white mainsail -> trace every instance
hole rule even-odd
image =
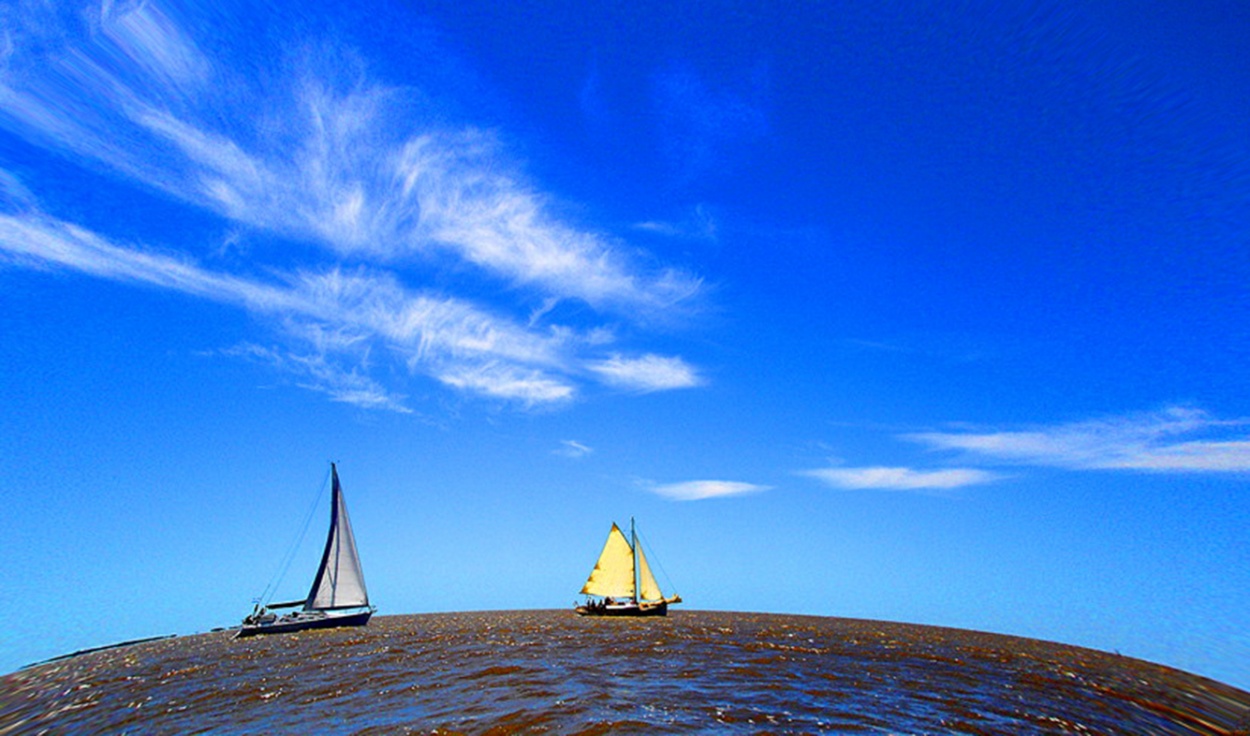
[[[332,463],[332,513],[330,529],[318,572],[304,606],[304,610],[318,610],[368,606],[368,598],[361,565],[336,469]]]
[[[633,597],[635,592],[634,575],[633,550],[618,526],[614,522],[605,545],[586,583],[580,592],[583,594],[610,597]]]

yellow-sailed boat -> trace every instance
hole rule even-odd
[[[633,519],[631,517],[631,533],[628,540],[617,525],[613,523],[604,547],[588,579],[580,592],[589,597],[585,603],[575,607],[575,613],[586,616],[666,616],[668,605],[681,602],[680,595],[664,596],[638,541]]]

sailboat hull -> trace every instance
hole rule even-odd
[[[314,629],[362,626],[367,623],[375,609],[369,604],[358,554],[335,464],[331,463],[332,494],[330,524],[319,567],[309,593],[305,599],[279,604],[272,604],[273,608],[283,609],[303,605],[302,609],[279,617],[266,606],[258,605],[243,622],[235,638],[269,634],[288,633]]]
[[[346,627],[363,626],[367,624],[373,612],[371,609],[357,612],[343,613],[316,611],[303,611],[276,619],[269,623],[245,624],[239,629],[237,637],[241,638],[259,635],[290,633],[306,630]]]
[[[628,602],[606,605],[584,605],[578,606],[574,609],[577,614],[585,616],[632,617],[661,616],[667,616],[668,601],[662,601],[654,603]]]

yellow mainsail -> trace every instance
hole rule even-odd
[[[618,598],[628,598],[644,601],[663,601],[664,596],[638,541],[627,539],[618,526],[613,523],[603,549],[586,583],[581,590],[581,594]],[[637,595],[635,595],[635,572],[637,572]]]
[[[629,543],[617,525],[613,523],[605,545],[586,583],[580,592],[583,594],[609,597],[633,597],[635,589],[634,576],[633,551]]]

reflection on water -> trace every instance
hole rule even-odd
[[[29,668],[0,679],[0,734],[52,732],[234,733],[297,732],[373,734],[408,733],[724,733],[1179,734],[1250,734],[1250,693],[1161,666],[1085,649],[974,632],[856,620],[780,615],[679,611],[664,619],[582,618],[561,610],[375,617],[369,627],[233,640],[228,632],[162,640],[96,652]]]

